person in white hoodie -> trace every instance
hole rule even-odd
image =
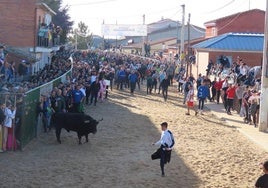
[[[167,122],[163,122],[162,124],[161,122],[161,129],[162,131],[160,140],[159,140],[156,142],[152,143],[152,145],[155,145],[160,146],[158,150],[154,153],[151,156],[152,160],[159,159],[160,159],[160,165],[162,176],[163,177],[165,176],[164,167],[165,164],[170,162],[171,156],[171,152],[173,147],[175,143],[173,135],[171,131],[169,130],[168,129],[168,124]]]
[[[8,134],[8,129],[12,128],[13,119],[15,118],[16,112],[16,108],[12,106],[10,101],[7,101],[6,103],[6,107],[4,107],[5,121],[4,119],[3,128],[3,151],[6,151],[7,142]]]

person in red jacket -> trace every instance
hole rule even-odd
[[[235,99],[235,93],[237,86],[233,84],[229,84],[229,86],[226,91],[227,99],[227,108],[226,110],[228,115],[231,115],[231,110],[233,107],[234,97]]]
[[[220,94],[221,96],[221,90],[223,83],[225,80],[225,79],[223,80],[222,81],[220,77],[219,80],[215,82],[214,86],[216,90],[216,96],[217,104],[219,104]]]

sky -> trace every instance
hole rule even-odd
[[[145,15],[145,24],[149,24],[161,20],[162,18],[167,19],[171,19],[175,21],[182,21],[183,14],[182,9],[182,5],[185,5],[185,25],[190,20],[190,24],[204,28],[204,23],[222,17],[256,8],[262,10],[266,10],[266,0],[62,0],[63,6],[68,5],[69,7],[69,14],[73,22],[74,20],[74,28],[81,21],[85,23],[89,28],[89,32],[101,36],[101,26],[103,23],[108,24],[143,24],[143,15]]]

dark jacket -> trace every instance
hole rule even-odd
[[[169,85],[169,81],[165,78],[162,82],[161,85],[163,90],[167,90]]]
[[[100,88],[100,84],[98,81],[98,83],[95,81],[91,84],[90,89],[90,93],[93,94],[97,94],[99,92]]]
[[[5,118],[4,112],[3,109],[0,108],[0,124],[2,125]]]

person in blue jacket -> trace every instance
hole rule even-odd
[[[128,77],[130,85],[130,92],[133,96],[134,92],[134,91],[136,87],[136,83],[138,79],[137,73],[136,75],[134,70],[132,70],[130,75]]]
[[[203,115],[203,111],[205,99],[208,97],[209,97],[209,89],[203,81],[201,85],[201,86],[198,87],[197,95],[198,101],[198,113],[199,111],[201,115]]]

